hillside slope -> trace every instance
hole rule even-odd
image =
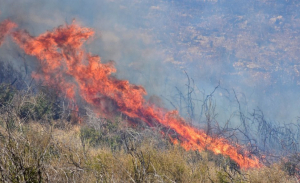
[[[274,164],[268,167],[252,169],[240,169],[237,164],[228,158],[221,155],[215,155],[208,151],[186,151],[178,145],[172,145],[168,136],[160,133],[159,127],[150,128],[145,125],[134,128],[127,123],[121,116],[115,116],[109,119],[96,115],[87,109],[81,114],[71,108],[67,108],[60,105],[62,101],[55,97],[55,94],[44,88],[40,88],[38,93],[34,94],[31,90],[21,91],[14,90],[11,86],[2,84],[0,90],[0,182],[297,182],[296,177],[291,176],[293,173],[290,165],[286,163]]]

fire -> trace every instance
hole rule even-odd
[[[17,25],[9,20],[4,20],[4,21],[0,23],[0,46],[1,46],[4,40],[5,35],[7,35],[11,29],[15,28]]]
[[[100,57],[92,55],[84,51],[83,46],[84,42],[94,34],[93,30],[86,28],[82,28],[74,23],[72,24],[59,27],[51,32],[47,32],[36,37],[32,37],[28,32],[20,30],[14,31],[12,34],[14,41],[23,49],[26,54],[34,56],[38,59],[41,69],[40,73],[33,73],[34,78],[40,80],[49,85],[57,87],[60,91],[65,92],[70,99],[75,100],[77,95],[86,102],[93,107],[96,112],[103,112],[103,101],[112,101],[118,111],[133,119],[140,119],[146,122],[150,126],[154,126],[157,124],[173,129],[179,136],[180,144],[187,150],[202,150],[207,149],[212,151],[216,154],[223,154],[228,156],[239,164],[242,168],[257,167],[261,166],[257,157],[251,157],[249,152],[245,151],[241,153],[242,147],[233,145],[225,139],[221,138],[216,138],[206,135],[206,133],[189,125],[178,115],[177,111],[168,111],[162,108],[156,107],[145,100],[146,90],[141,86],[131,84],[125,80],[120,80],[110,75],[116,71],[113,62],[102,63]],[[170,137],[174,143],[178,143],[177,139]]]

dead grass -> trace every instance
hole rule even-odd
[[[84,125],[70,125],[66,119],[54,119],[43,101],[38,104],[34,104],[35,98],[31,96],[24,99],[19,95],[13,99],[5,99],[8,104],[0,108],[0,182],[134,182],[138,183],[151,182],[178,182],[187,183],[212,182],[216,183],[237,182],[266,183],[297,182],[296,178],[287,174],[279,163],[271,166],[257,169],[241,170],[233,164],[229,158],[206,151],[201,152],[195,151],[186,151],[178,145],[172,145],[158,130],[146,128],[139,130],[130,128],[121,121],[106,121],[90,118],[95,121],[83,121]],[[24,109],[24,105],[29,102],[34,103],[33,109],[41,112],[40,108],[46,109],[47,113],[39,113],[39,118],[35,118],[36,113],[31,113],[32,119],[20,114],[20,109]]]

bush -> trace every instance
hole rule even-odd
[[[46,115],[49,115],[51,118],[52,112],[52,103],[42,94],[40,94],[32,100],[30,101],[25,102],[20,108],[19,117],[23,119],[26,118],[28,121],[28,119],[35,120],[39,120],[43,119]]]
[[[21,119],[25,119],[26,121],[31,120],[37,120],[48,119],[56,120],[61,118],[62,109],[58,106],[59,98],[53,98],[58,96],[52,96],[55,94],[45,93],[43,91],[39,91],[41,92],[35,96],[30,95],[26,98],[22,99],[23,100],[19,108],[19,114],[18,114]]]
[[[80,129],[80,136],[82,143],[87,144],[93,147],[105,146],[109,147],[113,150],[120,149],[122,144],[121,135],[122,134],[118,129],[118,122],[113,123],[112,121],[108,120],[106,120],[105,124],[101,125],[101,129],[97,129],[93,127],[88,125],[84,126]]]
[[[15,93],[15,90],[9,85],[5,84],[1,84],[0,87],[0,107],[2,107],[10,103],[11,103],[12,100]]]
[[[0,93],[0,98],[8,107],[0,108],[0,157],[0,182],[184,182],[258,182],[296,182],[295,172],[298,168],[299,156],[291,157],[280,166],[275,164],[269,167],[245,170],[239,168],[230,158],[207,151],[187,151],[179,145],[173,145],[169,143],[168,136],[164,137],[159,127],[151,128],[144,126],[139,129],[134,129],[122,124],[122,119],[109,120],[98,116],[86,115],[82,124],[69,125],[71,128],[55,128],[55,124],[65,120],[55,120],[55,111],[60,114],[59,107],[55,106],[56,100],[52,96],[42,92],[35,96],[28,92],[20,93],[2,86]],[[43,123],[49,120],[54,121],[53,123]]]

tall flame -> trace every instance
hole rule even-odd
[[[168,111],[162,108],[156,107],[145,100],[146,90],[141,86],[131,84],[125,80],[120,80],[110,75],[115,72],[114,62],[102,63],[99,56],[94,56],[84,51],[82,47],[83,43],[95,33],[89,28],[82,28],[74,23],[72,24],[59,27],[51,32],[47,32],[36,37],[32,37],[27,31],[18,30],[12,33],[15,42],[28,54],[34,56],[40,61],[41,72],[33,74],[33,77],[42,81],[47,84],[56,86],[60,90],[66,93],[69,98],[75,100],[77,93],[98,112],[103,111],[103,99],[112,101],[117,109],[119,111],[133,119],[140,119],[145,122],[150,126],[157,124],[173,129],[178,134],[182,146],[187,150],[202,150],[207,149],[212,151],[216,154],[223,154],[228,156],[239,164],[242,168],[257,167],[261,166],[257,157],[251,157],[250,153],[246,151],[242,151],[242,147],[237,145],[233,145],[224,138],[216,138],[206,135],[206,133],[189,125],[179,116],[177,111]],[[175,138],[170,137],[174,143]]]

